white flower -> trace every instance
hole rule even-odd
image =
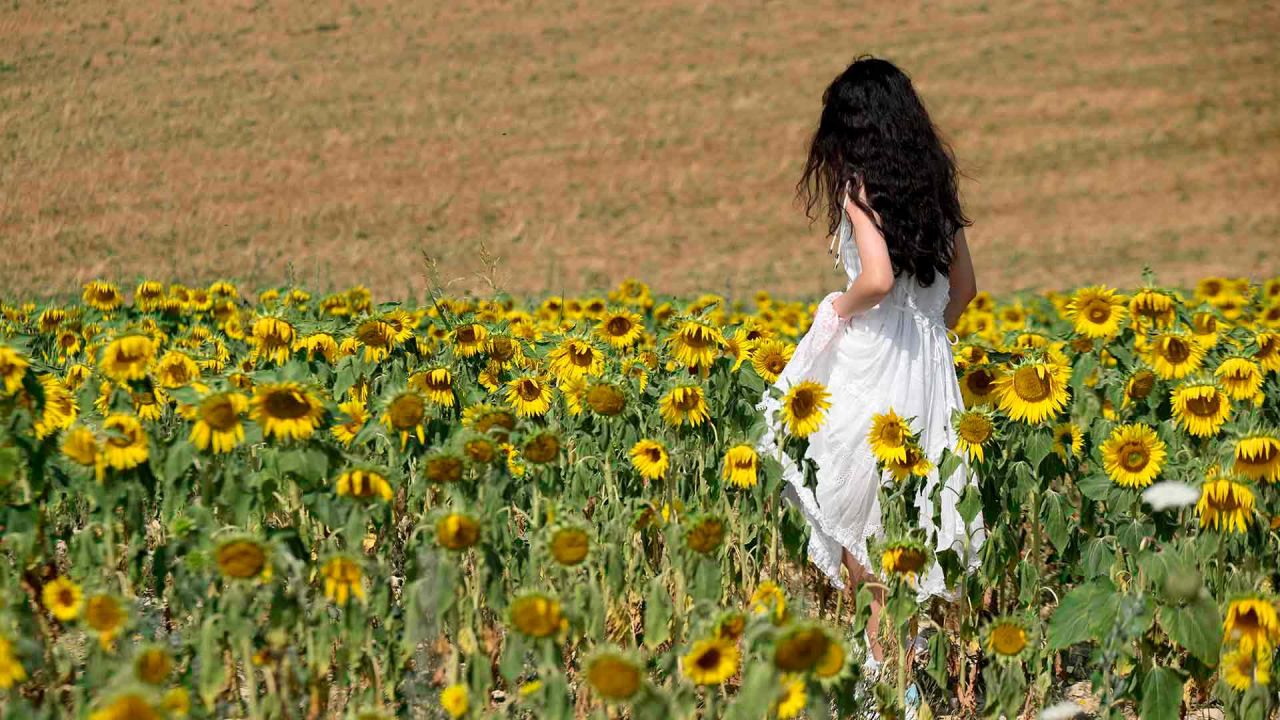
[[[1071,720],[1083,714],[1085,710],[1083,706],[1075,702],[1069,701],[1065,701],[1044,709],[1039,716],[1040,720]]]
[[[1155,510],[1158,511],[1189,506],[1196,504],[1202,495],[1200,490],[1184,483],[1172,481],[1162,481],[1151,486],[1144,491],[1142,495],[1143,500]]]

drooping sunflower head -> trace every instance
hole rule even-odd
[[[788,432],[795,437],[806,437],[820,428],[825,418],[826,410],[831,407],[830,394],[823,384],[809,380],[803,380],[790,386],[782,401],[782,411]]]
[[[552,373],[558,377],[566,377],[577,378],[600,375],[604,368],[604,355],[595,342],[582,338],[566,337],[548,353],[549,367]]]
[[[294,326],[283,318],[272,316],[260,316],[253,321],[248,340],[253,347],[252,360],[266,359],[279,364],[287,362],[296,343],[297,332]]]
[[[710,414],[702,386],[691,385],[677,385],[668,390],[659,401],[659,406],[662,417],[670,425],[674,427],[688,425],[696,427],[701,425],[710,419]]]
[[[395,393],[386,401],[382,416],[382,422],[390,432],[400,435],[402,451],[406,446],[410,437],[416,437],[420,444],[426,444],[425,425],[428,419],[427,409],[428,401],[420,391],[408,387]]]
[[[979,405],[993,405],[997,399],[998,381],[1001,375],[995,367],[984,364],[976,364],[969,367],[960,378],[960,385],[965,407],[975,407]]]
[[[790,626],[775,642],[773,659],[776,667],[782,672],[797,673],[808,673],[815,669],[825,658],[832,642],[831,634],[822,626],[812,622],[803,622]]]
[[[712,631],[712,636],[733,641],[739,640],[745,632],[748,617],[742,612],[730,610],[723,613],[716,619]]]
[[[677,328],[666,340],[677,362],[687,367],[708,367],[727,343],[720,329],[708,323],[696,320],[687,320],[680,323]]]
[[[144,379],[157,353],[157,343],[147,335],[131,334],[117,338],[106,346],[99,361],[99,367],[106,376],[112,380],[120,383]]]
[[[1260,595],[1254,595],[1235,599],[1229,605],[1223,621],[1224,640],[1228,643],[1233,643],[1243,650],[1250,651],[1269,658],[1272,652],[1280,642],[1280,620],[1275,603],[1271,600]]]
[[[1068,312],[1076,332],[1088,338],[1104,338],[1113,336],[1118,332],[1126,314],[1125,299],[1113,289],[1103,286],[1094,286],[1079,289],[1070,301]]]
[[[608,648],[597,652],[588,659],[585,666],[585,676],[587,684],[605,701],[611,703],[619,703],[626,702],[635,696],[642,686],[644,677],[641,665],[631,657],[613,648]]]
[[[83,286],[82,299],[86,305],[103,312],[109,312],[118,308],[123,304],[124,297],[116,284],[95,280],[87,283]]]
[[[546,464],[554,462],[559,456],[562,446],[559,436],[553,430],[542,430],[528,437],[524,442],[521,449],[521,456],[530,463],[539,464]]]
[[[914,439],[914,435],[907,420],[899,416],[891,407],[886,413],[874,415],[868,439],[874,455],[882,463],[901,463],[906,461],[907,447]]]
[[[1069,397],[1068,386],[1072,368],[1059,362],[1026,360],[1013,367],[996,382],[999,407],[1013,419],[1031,424],[1038,424],[1054,417],[1066,406]]]
[[[479,522],[471,515],[459,512],[452,512],[442,516],[436,523],[436,540],[441,546],[454,551],[461,551],[473,546],[480,540],[481,528]]]
[[[709,555],[714,552],[722,545],[727,531],[724,519],[717,515],[711,514],[700,514],[689,519],[689,524],[684,536],[686,546],[692,551],[701,555]]]
[[[506,400],[519,417],[534,417],[543,415],[550,409],[552,398],[552,388],[547,379],[539,375],[530,372],[507,381]]]
[[[527,636],[535,638],[549,637],[567,626],[567,620],[563,615],[559,601],[549,595],[538,592],[526,592],[514,599],[509,607],[509,620],[514,629]]]
[[[929,553],[923,544],[914,540],[898,540],[887,543],[881,553],[880,562],[882,571],[888,576],[912,583],[922,573],[929,558]]]
[[[1280,332],[1260,332],[1255,335],[1256,349],[1253,356],[1254,360],[1260,364],[1265,372],[1280,372]]]
[[[1237,356],[1224,359],[1220,365],[1214,370],[1214,375],[1222,385],[1228,396],[1233,400],[1244,401],[1261,400],[1261,391],[1264,380],[1262,368],[1256,362],[1244,357]]]
[[[243,415],[249,408],[249,399],[244,395],[235,391],[224,391],[210,394],[203,398],[195,409],[195,422],[191,430],[190,441],[195,447],[203,451],[210,450],[215,453],[228,453],[244,440],[245,434],[241,420]]]
[[[321,567],[321,575],[324,580],[324,595],[338,606],[345,606],[352,595],[362,600],[366,597],[363,582],[363,572],[360,562],[357,558],[344,555],[339,555],[331,558]]]
[[[576,525],[566,524],[558,524],[550,530],[547,542],[548,551],[554,561],[563,566],[572,567],[581,564],[588,556],[591,545],[590,536],[585,528]]]
[[[360,468],[355,468],[341,473],[335,481],[335,492],[340,497],[349,497],[360,500],[380,499],[386,501],[391,500],[394,494],[392,487],[385,474],[375,470]]]
[[[722,478],[733,487],[746,488],[754,487],[758,481],[759,458],[757,452],[753,446],[746,444],[739,444],[728,448],[723,459]]]
[[[1065,462],[1081,456],[1083,445],[1083,432],[1080,426],[1073,422],[1067,422],[1055,425],[1053,431],[1053,451]]]
[[[253,537],[239,536],[219,542],[214,553],[214,560],[221,575],[233,579],[246,579],[262,577],[269,570],[269,553],[267,547]]]
[[[1260,660],[1256,652],[1239,647],[1223,654],[1220,664],[1222,680],[1233,689],[1239,692],[1245,692],[1255,685],[1264,686],[1269,685],[1271,680],[1269,660]]]
[[[455,402],[455,394],[453,389],[454,377],[450,368],[442,365],[415,372],[409,376],[407,383],[409,387],[422,393],[430,403],[445,407],[452,407]]]
[[[5,396],[15,394],[22,386],[23,379],[30,365],[26,358],[18,351],[0,344],[0,388]]]
[[[138,466],[147,460],[149,453],[149,437],[135,416],[119,413],[106,416],[102,424],[105,440],[102,446],[103,452],[103,460],[106,465],[117,470],[127,470]]]
[[[689,651],[681,659],[681,669],[686,678],[697,685],[721,685],[738,672],[740,654],[737,644],[721,638],[707,638],[695,642]]]
[[[1168,331],[1154,335],[1147,348],[1147,359],[1158,376],[1164,379],[1180,379],[1198,370],[1201,366],[1206,353],[1205,348],[1184,331]]]
[[[1206,475],[1206,479],[1201,488],[1201,495],[1196,507],[1200,520],[1200,527],[1236,533],[1243,533],[1247,531],[1254,518],[1255,497],[1252,491],[1247,485],[1219,475],[1218,470],[1215,466]]]
[[[1177,300],[1173,295],[1160,290],[1148,287],[1144,288],[1133,295],[1129,302],[1129,311],[1137,325],[1148,327],[1167,327],[1173,324],[1176,318],[1175,311]]]
[[[1033,633],[1028,623],[1021,619],[1006,615],[994,619],[986,625],[983,635],[983,645],[988,655],[1002,662],[1013,662],[1024,656],[1032,644]]]
[[[462,457],[449,449],[439,449],[428,453],[422,463],[423,473],[427,480],[436,484],[452,484],[461,480],[465,469],[465,463]]]
[[[1144,400],[1150,396],[1158,379],[1154,372],[1146,368],[1140,368],[1131,374],[1126,381],[1125,392],[1125,402]]]
[[[1234,449],[1234,472],[1252,480],[1273,483],[1280,483],[1280,434],[1258,431],[1249,434],[1237,440]]]
[[[1166,456],[1166,446],[1152,427],[1141,423],[1117,425],[1103,444],[1101,450],[1104,466],[1112,481],[1124,488],[1142,488],[1151,485],[1161,470]]]
[[[648,439],[641,439],[633,445],[629,453],[632,464],[644,479],[651,480],[660,479],[665,475],[669,464],[669,455],[664,445],[656,440]]]
[[[393,326],[381,319],[369,318],[359,323],[355,329],[353,337],[364,350],[363,357],[366,362],[375,363],[388,357],[397,344],[397,332]]]
[[[1198,437],[1211,437],[1217,434],[1230,415],[1231,407],[1229,399],[1213,382],[1188,382],[1171,391],[1171,405],[1174,418],[1189,434]]]
[[[953,428],[956,434],[956,447],[958,451],[964,454],[971,460],[981,462],[984,458],[984,446],[988,444],[994,436],[994,423],[992,414],[989,410],[979,407],[974,409],[956,413],[953,418]]]
[[[265,435],[278,440],[303,440],[309,438],[323,422],[326,412],[324,404],[314,391],[298,382],[287,381],[260,384],[255,387],[250,412],[251,418],[261,426]]]
[[[596,414],[607,417],[619,415],[626,407],[627,399],[623,389],[612,383],[600,381],[588,384],[584,397],[586,405]]]

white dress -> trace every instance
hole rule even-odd
[[[979,550],[985,538],[981,514],[967,528],[957,506],[967,485],[978,480],[964,461],[949,477],[941,494],[940,526],[934,527],[931,497],[938,482],[937,464],[943,447],[955,449],[955,435],[951,422],[953,411],[964,407],[954,368],[950,339],[942,316],[949,297],[949,279],[941,274],[927,289],[905,274],[898,277],[890,293],[875,307],[842,321],[831,304],[838,292],[827,295],[819,305],[813,322],[774,385],[783,395],[792,383],[807,379],[823,383],[831,394],[831,404],[822,427],[810,435],[806,456],[816,463],[816,491],[806,486],[802,469],[780,449],[777,439],[782,433],[779,399],[766,391],[757,407],[764,413],[766,429],[757,449],[780,460],[784,474],[784,494],[800,509],[810,528],[809,557],[836,586],[841,588],[840,568],[842,547],[870,571],[867,539],[883,535],[879,491],[881,484],[893,482],[890,472],[878,472],[868,438],[874,416],[893,410],[901,417],[908,418],[934,468],[916,499],[921,526],[937,551],[954,548],[969,570],[977,566]],[[861,269],[848,215],[844,215],[835,238],[850,285]],[[936,561],[918,581],[919,597],[951,595]]]

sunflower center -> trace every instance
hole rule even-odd
[[[662,460],[662,450],[656,447],[646,448],[645,453],[650,462],[656,463]]]
[[[1152,373],[1144,370],[1135,375],[1132,379],[1129,394],[1133,399],[1144,399],[1149,395],[1154,386],[1156,376]]]
[[[1112,309],[1110,304],[1102,300],[1093,300],[1088,305],[1086,309],[1086,315],[1089,320],[1096,324],[1101,324],[1107,321],[1111,317]]]
[[[959,433],[962,438],[970,443],[980,444],[986,441],[990,434],[990,425],[983,418],[972,416],[964,418],[961,422],[959,428]]]
[[[1188,343],[1178,338],[1167,338],[1163,344],[1163,355],[1171,364],[1180,364],[1187,361],[1191,355],[1191,349]]]
[[[1242,504],[1234,491],[1229,491],[1222,495],[1213,502],[1213,506],[1218,512],[1228,513],[1237,511],[1242,508]]]
[[[1129,442],[1122,449],[1119,455],[1120,463],[1125,470],[1131,472],[1138,472],[1146,467],[1150,459],[1149,451],[1145,445],[1139,442]]]
[[[70,588],[66,588],[64,587],[57,592],[57,600],[60,605],[69,606],[75,602],[74,594]]]
[[[896,423],[887,424],[883,429],[881,433],[881,441],[886,445],[892,447],[897,447],[903,444],[903,439],[904,435],[900,423]]]
[[[264,407],[269,417],[284,419],[298,419],[307,415],[310,410],[310,405],[302,395],[297,390],[281,390],[269,393],[264,401]]]
[[[537,399],[541,396],[541,390],[537,384],[531,380],[526,379],[521,381],[517,387],[517,392],[522,399],[527,402],[531,402]]]
[[[993,648],[997,653],[1004,655],[1014,655],[1020,652],[1026,646],[1026,639],[1024,631],[1020,628],[1013,625],[1000,625],[994,629],[991,640]]]
[[[1016,372],[1013,379],[1013,388],[1018,397],[1027,402],[1038,402],[1050,397],[1052,389],[1048,379],[1048,375],[1035,367],[1023,367]]]
[[[698,657],[695,664],[699,669],[707,671],[713,670],[719,666],[721,659],[721,654],[718,648],[711,648]]]
[[[495,338],[491,344],[491,356],[495,359],[501,361],[509,360],[514,354],[514,346],[510,339],[504,338]]]
[[[695,393],[691,392],[687,392],[676,398],[674,404],[676,408],[682,411],[690,411],[700,407],[700,397]]]
[[[399,428],[406,428],[415,426],[421,423],[424,415],[424,405],[422,400],[415,395],[403,395],[395,400],[390,408],[391,419],[393,424]]]
[[[230,400],[224,397],[219,397],[206,402],[202,410],[201,416],[204,422],[216,431],[230,431],[238,422],[237,414]]]
[[[792,414],[798,418],[803,418],[807,417],[813,413],[816,403],[814,395],[810,392],[802,390],[796,393],[792,401],[791,406]]]
[[[965,376],[966,385],[973,394],[979,397],[989,395],[992,391],[995,378],[993,373],[985,369],[978,369]]]
[[[1215,416],[1218,412],[1221,405],[1221,397],[1215,392],[1208,395],[1193,397],[1187,403],[1188,412],[1200,418],[1206,418]]]
[[[617,316],[610,319],[606,325],[607,332],[612,336],[617,337],[625,336],[632,329],[632,323],[627,317]]]
[[[569,349],[568,356],[570,360],[574,365],[584,368],[588,367],[592,364],[593,358],[593,354],[589,348],[583,347],[573,347]]]

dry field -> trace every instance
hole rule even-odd
[[[131,282],[144,275],[191,282],[230,276],[256,286],[295,278],[319,289],[363,282],[387,300],[423,291],[422,253],[436,257],[455,290],[477,287],[481,242],[500,258],[498,278],[512,292],[581,291],[637,275],[663,291],[816,293],[834,286],[820,227],[810,228],[793,202],[793,188],[824,85],[858,52],[885,55],[911,71],[971,179],[964,186],[981,282],[994,291],[1098,281],[1132,286],[1149,263],[1163,282],[1181,283],[1208,273],[1275,275],[1280,265],[1280,8],[1273,2],[934,2],[929,3],[532,1],[400,2],[225,2],[5,0],[0,12],[0,283],[5,295],[60,294],[97,275]]]

